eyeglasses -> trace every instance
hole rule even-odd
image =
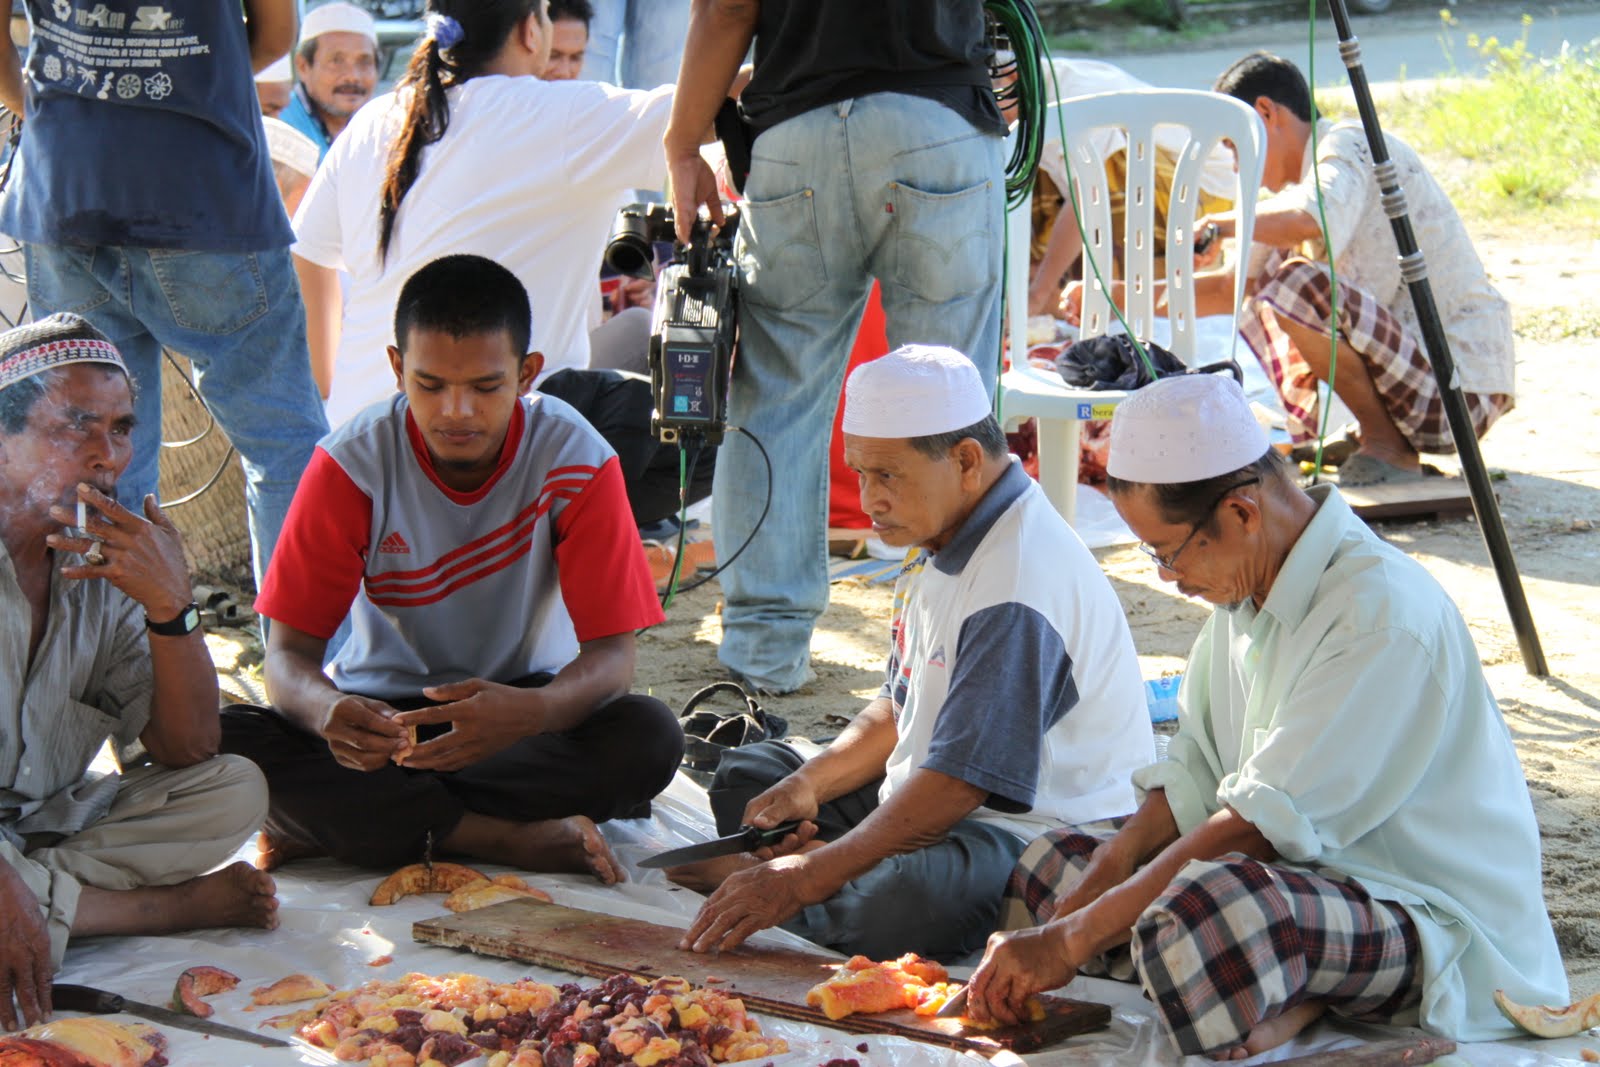
[[[1230,486],[1217,496],[1207,509],[1203,518],[1193,524],[1189,533],[1176,549],[1166,556],[1159,555],[1151,546],[1142,542],[1138,545],[1138,549],[1161,568],[1173,572],[1178,558],[1193,541],[1202,528],[1208,523],[1222,502],[1232,493],[1238,490],[1260,482],[1260,477],[1252,477]]]

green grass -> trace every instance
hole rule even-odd
[[[1404,93],[1379,111],[1385,127],[1434,161],[1444,161],[1440,176],[1464,214],[1499,223],[1559,225],[1573,234],[1600,235],[1600,41],[1565,49],[1555,56],[1538,56],[1527,50],[1526,30],[1533,18],[1524,15],[1524,35],[1509,44],[1460,32],[1458,19],[1442,11],[1441,44],[1452,61],[1462,45],[1487,59],[1487,73],[1424,93]]]

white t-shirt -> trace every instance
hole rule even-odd
[[[1153,739],[1136,652],[1120,601],[1092,555],[1013,457],[1010,467],[944,547],[910,567],[896,585],[891,654],[882,695],[893,701],[898,741],[887,762],[880,800],[886,799],[920,768],[937,771],[988,791],[988,800],[970,816],[1028,840],[1050,829],[1127,815],[1137,807],[1131,775],[1154,759]]]
[[[674,89],[625,90],[594,82],[545,82],[534,77],[481,76],[449,90],[449,126],[443,139],[423,150],[419,174],[400,205],[386,262],[379,257],[379,200],[391,143],[401,127],[409,89],[374,98],[357,113],[329,151],[296,214],[294,253],[314,263],[348,273],[347,293],[327,412],[332,427],[395,390],[385,347],[393,342],[394,306],[404,282],[426,263],[447,254],[472,253],[492,258],[514,272],[528,289],[533,317],[532,348],[545,356],[544,374],[589,365],[588,331],[596,324],[598,273],[605,240],[627,190],[660,188],[666,179],[662,142]]]

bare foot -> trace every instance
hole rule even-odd
[[[583,816],[523,823],[468,812],[440,845],[446,850],[531,871],[590,873],[606,886],[626,880],[626,874],[593,821]]]
[[[257,840],[257,857],[255,861],[256,868],[262,871],[272,871],[285,864],[298,859],[325,856],[326,852],[312,845],[305,844],[289,837],[276,835],[264,829],[259,834]]]
[[[1326,1005],[1319,1001],[1306,1001],[1277,1016],[1262,1021],[1250,1032],[1241,1046],[1210,1054],[1210,1058],[1217,1060],[1242,1060],[1279,1046],[1290,1040],[1326,1011]]]
[[[241,860],[217,871],[171,886],[155,886],[124,890],[104,890],[84,885],[71,930],[73,936],[159,934],[219,927],[258,927],[273,930],[278,924],[274,879]]]

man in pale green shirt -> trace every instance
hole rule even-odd
[[[1217,606],[1190,654],[1180,701],[1180,726],[1165,760],[1135,773],[1142,806],[1114,836],[1104,841],[1068,828],[1030,845],[1013,876],[1007,904],[1044,925],[994,938],[971,987],[972,1014],[1012,1022],[1027,995],[1066,984],[1077,970],[1123,947],[1179,1052],[1240,1059],[1283,1043],[1323,1013],[1420,1027],[1458,1040],[1495,1040],[1516,1033],[1490,999],[1496,988],[1522,1003],[1565,1003],[1569,989],[1542,895],[1539,834],[1523,774],[1464,621],[1446,592],[1421,566],[1368,531],[1330,485],[1302,492],[1254,420],[1241,389],[1227,377],[1185,376],[1157,381],[1117,409],[1108,467],[1112,500],[1166,580]]]

